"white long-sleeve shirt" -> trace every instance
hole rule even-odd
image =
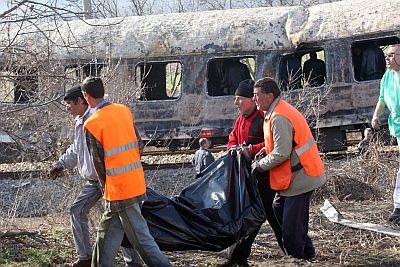
[[[98,177],[91,157],[89,153],[84,132],[83,125],[88,118],[95,112],[95,109],[88,107],[84,114],[75,118],[75,123],[74,140],[73,142],[66,151],[59,159],[57,163],[58,166],[62,166],[64,168],[71,169],[77,167],[79,173],[81,177],[85,179],[98,181]]]

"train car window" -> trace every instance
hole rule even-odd
[[[324,85],[326,80],[326,72],[325,53],[323,49],[319,48],[304,48],[293,53],[285,55],[281,58],[279,68],[279,77],[281,90],[285,91],[309,87],[318,87]]]
[[[24,67],[19,67],[12,70],[1,72],[0,85],[0,102],[7,103],[26,103],[32,101],[36,99],[38,84],[38,80],[37,71],[34,69],[28,69]]]
[[[152,62],[148,63],[141,63],[136,66],[135,73],[135,79],[137,91],[136,92],[136,98],[141,101],[162,100],[170,100],[177,99],[181,96],[182,76],[182,64],[179,62]]]
[[[213,59],[209,60],[207,68],[207,91],[208,95],[213,96],[233,95],[238,85],[242,80],[249,79],[254,79],[255,67],[255,57],[235,57],[233,58],[221,58]]]
[[[351,47],[354,76],[355,80],[360,81],[365,81],[381,79],[386,69],[385,55],[384,54],[388,46],[399,43],[399,37],[389,37],[387,38],[381,38],[369,40],[359,41],[352,43]]]
[[[87,77],[91,76],[100,77],[105,66],[105,64],[104,63],[94,62],[88,62],[90,63],[76,64],[72,64],[65,66],[65,70],[66,82],[68,86],[75,84],[82,81]]]

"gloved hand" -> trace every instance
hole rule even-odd
[[[57,164],[50,170],[49,175],[49,177],[53,179],[53,180],[57,178],[58,175],[62,172],[64,168],[61,165]]]
[[[252,159],[252,146],[251,144],[247,146],[242,146],[242,152],[246,159],[250,162]]]
[[[258,160],[253,160],[252,164],[251,165],[251,173],[254,174],[258,172],[260,173],[263,172],[263,171],[260,166],[260,164]]]
[[[229,149],[228,153],[229,152],[232,157],[236,157],[237,156],[237,152],[238,146],[234,145]]]

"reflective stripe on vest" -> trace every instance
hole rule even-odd
[[[315,142],[314,138],[312,136],[307,143],[300,147],[296,149],[295,150],[295,151],[299,157],[301,155],[309,149],[310,149]]]
[[[116,154],[120,153],[133,148],[139,148],[139,146],[138,142],[135,141],[130,143],[105,151],[104,152],[104,156],[107,157],[112,156]]]
[[[106,172],[107,175],[116,175],[131,171],[142,167],[141,162],[134,162],[134,163],[120,167],[111,169],[107,169]]]

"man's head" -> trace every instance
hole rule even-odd
[[[366,128],[364,131],[364,139],[369,140],[372,138],[373,132],[371,128]]]
[[[199,142],[200,147],[207,148],[209,148],[211,144],[211,142],[206,138],[201,138],[200,137]]]
[[[74,116],[82,116],[86,110],[88,105],[82,93],[80,85],[75,85],[67,91],[64,100],[66,104],[66,108],[69,113]]]
[[[238,108],[239,112],[245,117],[249,116],[256,108],[255,101],[254,103],[253,96],[253,91],[254,81],[250,79],[247,79],[240,82],[235,92],[235,99],[234,103]]]
[[[279,96],[280,96],[281,92],[277,84],[272,78],[266,77],[256,81],[254,85],[254,95],[253,99],[254,99],[258,109],[264,111],[268,111],[273,101]]]
[[[84,96],[87,101],[92,108],[96,106],[104,97],[104,92],[105,92],[103,83],[100,77],[87,77],[82,83],[81,88]]]
[[[397,44],[389,46],[388,51],[386,57],[386,66],[388,69],[392,69],[396,71],[399,71],[400,69],[400,44]]]

